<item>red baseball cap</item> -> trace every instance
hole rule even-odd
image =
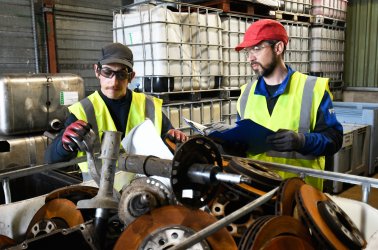
[[[245,33],[243,42],[236,46],[234,50],[239,51],[247,47],[250,47],[256,45],[261,42],[267,40],[274,40],[283,41],[286,46],[288,42],[288,36],[286,31],[283,25],[279,22],[274,20],[268,19],[262,19],[252,23]]]

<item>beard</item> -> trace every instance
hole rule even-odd
[[[260,66],[261,68],[261,70],[259,69],[254,70],[255,74],[259,77],[261,76],[266,77],[270,76],[276,67],[278,63],[278,60],[276,54],[273,52],[271,59],[271,62],[265,67],[260,63],[256,61],[254,62],[252,62],[252,64],[256,64]]]

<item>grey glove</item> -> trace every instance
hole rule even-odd
[[[273,150],[280,151],[280,152],[295,151],[299,150],[303,148],[305,143],[305,138],[304,134],[295,132],[295,131],[283,129],[280,129],[274,134],[267,137],[266,142],[271,145]]]

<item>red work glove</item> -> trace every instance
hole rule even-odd
[[[89,132],[91,128],[90,124],[87,123],[81,120],[77,120],[68,126],[65,130],[63,134],[62,139],[63,148],[67,151],[73,152],[79,150],[79,147],[75,141],[79,142],[83,141],[85,135]]]
[[[187,141],[188,139],[187,137],[182,131],[174,129],[170,129],[167,133],[166,136],[173,142],[178,143]]]
[[[295,131],[283,129],[279,129],[275,134],[268,136],[266,140],[268,144],[271,144],[273,150],[279,151],[282,152],[295,151],[303,148],[303,147],[305,143],[305,138],[304,134],[295,132]]]

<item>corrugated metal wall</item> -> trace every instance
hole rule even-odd
[[[7,73],[14,73],[23,72],[21,73],[35,72],[36,68],[36,57],[33,37],[32,16],[31,4],[30,0],[0,0],[0,74]]]
[[[378,87],[378,1],[374,0],[354,0],[348,2],[347,22],[346,39],[346,45],[344,73],[345,83],[346,87]]]
[[[113,16],[112,9],[118,8],[126,3],[126,1],[118,0],[111,0],[107,1],[97,0],[58,0],[54,1],[54,6],[52,10],[43,9],[43,0],[0,0],[0,74],[15,73],[41,73],[49,71],[47,64],[47,48],[45,32],[46,28],[43,15],[45,11],[52,11],[54,18],[56,45],[56,56],[58,72],[63,73],[72,73],[80,75],[84,80],[87,95],[98,88],[98,80],[94,77],[93,65],[98,60],[100,48],[105,44],[113,41],[112,28],[112,22]],[[33,10],[35,11],[35,19],[32,14]]]
[[[101,1],[102,0],[92,1],[86,1],[55,1],[54,15],[55,17],[57,59],[58,71],[63,72],[75,73],[83,77],[87,96],[98,88],[99,84],[94,74],[93,65],[98,60],[101,47],[108,43],[113,41],[112,28],[112,22],[113,16],[112,9],[122,6],[121,0]]]

